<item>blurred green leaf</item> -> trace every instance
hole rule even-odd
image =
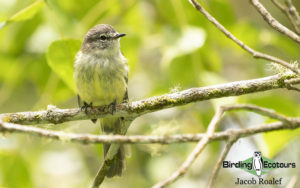
[[[28,163],[21,157],[20,153],[8,152],[4,150],[2,150],[0,154],[0,161],[1,181],[1,186],[4,186],[9,188],[16,187],[30,188],[33,187],[33,183],[31,179],[31,176]]]
[[[165,39],[169,39],[169,43],[172,43],[165,47],[165,48],[162,59],[163,66],[167,67],[174,58],[182,56],[193,52],[198,49],[202,47],[205,42],[206,37],[206,33],[203,29],[191,26],[188,26],[183,29],[183,31],[179,37],[178,36],[176,37],[176,32],[175,34],[173,30],[167,30],[166,34]],[[178,40],[174,40],[175,36]],[[173,34],[173,37],[169,37],[172,36]]]
[[[2,39],[1,37],[0,44],[0,51],[4,52],[10,55],[14,55],[16,56],[24,54],[24,52],[28,51],[28,43],[30,39],[30,38],[35,32],[36,31],[43,20],[41,15],[37,13],[37,15],[32,18],[33,19],[25,20],[17,24],[13,24],[8,28],[3,31],[4,35]]]
[[[216,19],[221,21],[221,25],[222,24],[226,26],[230,25],[230,24],[234,23],[235,19],[234,12],[231,4],[230,3],[230,2],[222,0],[213,0],[209,1],[209,6],[211,7],[213,14],[213,15]]]
[[[277,131],[266,133],[263,134],[263,138],[267,146],[268,150],[268,157],[272,158],[282,150],[284,149],[288,142],[297,136],[299,136],[300,134],[300,129],[295,129],[297,130],[287,130]]]
[[[66,40],[62,40],[54,41],[49,47],[46,54],[47,58],[47,62],[48,64],[55,73],[65,82],[68,87],[74,91],[73,78],[73,66],[75,58],[76,53],[78,52],[80,48],[81,42],[80,40],[70,39],[64,39]]]
[[[197,85],[198,77],[198,71],[200,71],[196,69],[194,64],[192,60],[191,62],[191,56],[189,55],[185,56],[182,56],[177,58],[173,60],[168,69],[168,77],[174,87],[175,86],[185,88],[186,88]]]
[[[264,107],[268,108],[273,109],[277,112],[283,114],[287,116],[298,116],[300,113],[300,108],[299,104],[295,103],[292,99],[287,96],[281,95],[273,94],[271,95],[262,95],[258,97],[250,97],[248,100],[249,103],[258,105]],[[268,149],[268,157],[272,157],[280,152],[286,145],[291,139],[300,134],[300,130],[295,131],[295,130],[291,131],[289,130],[285,130],[283,131],[279,131],[267,133],[263,133],[263,137],[266,145]]]
[[[199,54],[200,52],[200,57],[202,61],[205,66],[205,69],[208,70],[212,71],[219,72],[221,71],[223,67],[222,62],[220,55],[217,50],[213,50],[215,49],[211,46],[207,47],[205,46],[204,45],[202,49],[201,47]]]
[[[30,5],[22,10],[18,12],[10,18],[9,17],[8,22],[17,22],[26,20],[32,18],[36,13],[42,9],[44,5],[44,1],[38,1]]]
[[[24,21],[30,19],[38,12],[42,9],[44,5],[44,1],[38,1],[34,3],[25,8],[18,12],[14,15],[5,21],[1,22],[0,25],[0,30],[9,23],[13,22],[17,22]]]
[[[240,40],[242,41],[249,46],[253,48],[257,48],[260,44],[261,46],[261,42],[262,41],[258,40],[259,33],[260,33],[257,27],[254,25],[250,23],[245,21],[241,21],[234,25],[233,24],[232,30],[231,28],[233,34]],[[231,42],[232,46],[239,52],[241,51],[239,46]],[[226,39],[225,37],[222,38]]]
[[[273,109],[277,112],[283,114],[287,116],[295,116],[300,115],[300,108],[299,104],[296,103],[290,98],[288,96],[280,95],[274,93],[271,95],[262,95],[253,97],[249,97],[247,101],[249,103],[264,107],[268,108]],[[280,100],[280,106],[278,103]]]

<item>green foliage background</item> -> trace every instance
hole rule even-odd
[[[72,77],[74,56],[80,47],[81,41],[87,31],[97,23],[109,23],[119,31],[128,35],[121,40],[121,48],[127,59],[130,67],[129,82],[130,101],[179,90],[265,76],[281,72],[267,61],[254,59],[225,37],[186,1],[172,0],[89,0],[51,0],[43,1],[21,0],[0,0],[0,113],[40,110],[52,104],[60,108],[77,107]],[[84,145],[69,143],[63,143],[25,135],[6,134],[1,136],[0,147],[0,187],[59,187],[88,187],[92,180],[102,159],[102,147],[98,145]],[[192,104],[147,115],[137,119],[130,128],[128,134],[155,134],[194,133],[203,132],[214,113],[215,108],[220,104],[249,103],[271,108],[288,116],[300,116],[300,105],[299,94],[281,89],[257,94],[220,99]],[[292,62],[299,59],[299,46],[288,38],[272,30],[246,1],[222,0],[201,1],[205,8],[236,36],[250,46],[263,52],[275,55]],[[176,144],[172,145],[132,145],[126,172],[121,178],[107,179],[103,187],[148,187],[171,174],[182,162],[192,149],[195,144]],[[299,142],[300,130],[269,133],[256,138],[254,142],[248,139],[241,139],[250,146],[244,155],[251,156],[254,150],[261,150],[264,156],[271,158],[285,156],[284,160],[294,159],[300,165],[299,156],[300,150],[293,147],[293,143]],[[204,186],[224,144],[215,143],[208,147],[186,176],[170,187],[199,187]],[[251,113],[238,113],[226,118],[219,130],[240,126],[252,126],[272,120],[259,117]],[[89,121],[80,121],[54,125],[41,125],[41,127],[69,132],[88,133],[99,134],[100,128]],[[285,25],[292,27],[285,16],[268,1],[262,1],[274,16]],[[224,186],[232,186],[235,174],[221,169],[222,176],[218,178],[218,184]],[[295,170],[285,171],[286,176],[297,172]],[[293,151],[291,157],[283,154],[289,151]],[[297,9],[300,10],[300,3],[295,1]],[[238,142],[236,148],[238,152]]]

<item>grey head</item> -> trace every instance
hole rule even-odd
[[[120,44],[119,40],[121,36],[122,37],[126,35],[127,34],[121,34],[116,31],[111,25],[105,24],[100,24],[95,26],[87,32],[87,33],[82,44],[81,49],[84,53],[91,53],[108,55],[120,51]]]

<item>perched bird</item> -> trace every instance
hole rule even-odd
[[[116,104],[127,100],[128,98],[127,86],[128,82],[128,66],[125,58],[120,50],[120,38],[126,35],[119,33],[110,25],[104,24],[100,24],[95,26],[87,32],[80,49],[76,56],[74,66],[74,79],[76,92],[78,93],[78,102],[81,107],[86,109],[87,107],[92,106],[112,105],[113,109],[115,109]],[[104,133],[109,134],[120,134],[120,128],[124,122],[124,118],[116,117],[104,118],[100,119],[101,128]],[[112,165],[105,176],[112,177],[116,175],[121,176],[126,164],[124,150],[123,146],[121,145]],[[103,144],[104,157],[105,157],[111,144]],[[92,119],[93,123],[97,121],[96,119]],[[84,103],[82,107],[81,101]]]

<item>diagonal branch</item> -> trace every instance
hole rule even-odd
[[[295,33],[284,26],[273,17],[260,2],[259,0],[250,0],[251,3],[263,17],[266,22],[272,27],[276,30],[287,36],[293,40],[299,43],[300,43],[300,36]]]
[[[271,0],[275,6],[277,6],[281,11],[283,13],[287,16],[289,20],[292,24],[297,33],[300,34],[300,24],[299,26],[300,21],[298,24],[297,22],[291,14],[288,8],[281,4],[276,0]]]
[[[186,173],[188,169],[196,159],[210,141],[212,141],[215,130],[223,115],[226,111],[237,110],[249,110],[262,115],[278,120],[280,120],[282,124],[286,124],[290,128],[298,127],[300,123],[298,118],[289,118],[275,112],[269,109],[256,106],[252,105],[242,104],[243,105],[238,105],[222,106],[218,108],[216,113],[208,126],[206,134],[203,137],[198,143],[194,149],[188,157],[180,167],[169,177],[153,186],[153,188],[162,188],[174,182]],[[222,154],[220,159],[215,168],[212,176],[208,183],[208,187],[211,187],[214,181],[219,170],[221,164],[220,160],[226,156],[233,143],[239,138],[239,135],[232,132],[231,137],[229,137],[229,143]]]
[[[252,111],[253,112],[259,114],[263,116],[269,117],[285,123],[288,124],[292,122],[292,119],[290,118],[275,112],[274,110],[269,109],[253,105],[245,104],[236,104],[238,105],[233,105],[225,106],[223,107],[225,111],[242,110]]]
[[[161,188],[166,186],[174,182],[178,179],[185,174],[192,164],[210,141],[212,140],[216,127],[221,119],[223,114],[225,113],[224,108],[220,107],[221,108],[218,108],[216,113],[212,119],[207,129],[207,131],[205,135],[198,143],[194,149],[181,166],[169,177],[153,186],[153,188]]]
[[[249,53],[255,58],[258,58],[268,60],[281,65],[289,69],[298,74],[300,74],[300,71],[298,67],[295,67],[289,63],[283,60],[273,56],[256,51],[248,46],[238,39],[221,24],[203,8],[197,1],[198,0],[189,0],[190,3],[200,12],[212,23],[223,33],[230,39],[233,41],[243,49]]]
[[[211,188],[213,185],[216,179],[221,166],[223,161],[225,160],[225,158],[227,155],[232,146],[235,142],[237,139],[237,137],[233,136],[227,141],[227,143],[223,151],[222,152],[220,157],[214,168],[211,176],[208,181],[207,188]]]
[[[293,6],[292,0],[285,0],[285,4],[287,5],[288,9],[288,11],[292,17],[292,19],[294,22],[298,31],[300,30],[300,16],[297,10],[294,5]]]
[[[293,78],[295,79],[287,80],[286,79],[285,83],[287,87],[287,89],[292,90],[294,90],[300,92],[300,89],[294,86],[296,84],[300,82],[300,78]]]
[[[120,116],[128,118],[130,117],[134,118],[141,115],[152,112],[173,107],[184,105],[194,102],[203,101],[211,99],[226,97],[231,96],[236,96],[276,89],[281,88],[287,88],[286,82],[293,80],[293,84],[300,84],[300,79],[293,79],[298,78],[295,74],[290,73],[286,73],[257,79],[238,81],[219,85],[188,89],[179,92],[153,97],[146,99],[117,105],[114,115],[111,114],[111,110],[109,106],[95,107],[87,110],[87,114],[78,108],[70,109],[59,109],[55,107],[48,107],[48,109],[44,111],[30,112],[24,112],[5,114],[0,115],[4,121],[19,124],[36,124],[55,123],[55,124],[69,121],[101,118],[105,117]]]

